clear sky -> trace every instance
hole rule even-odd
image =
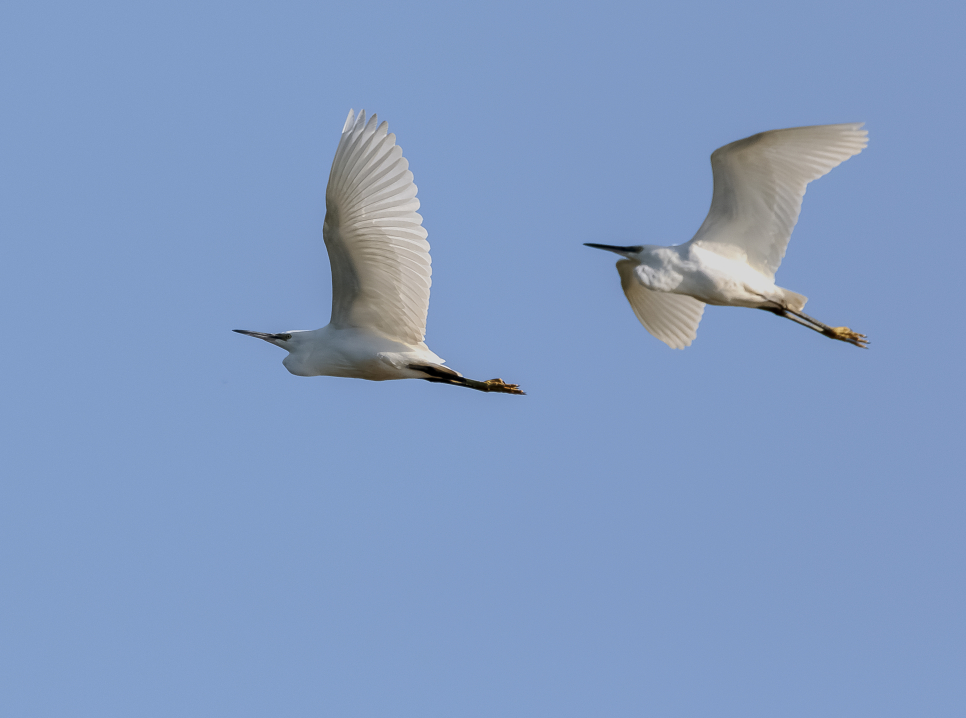
[[[423,3],[419,2],[6,2],[0,8],[0,284],[3,474],[0,490],[0,713],[8,717],[441,717],[961,717],[966,703],[964,340],[962,313],[966,12],[960,2]],[[349,108],[378,112],[396,134],[414,172],[434,260],[427,342],[459,372],[520,383],[528,397],[490,395],[418,381],[380,382],[289,376],[280,350],[229,330],[317,329],[329,320],[330,276],[321,233],[328,168]],[[810,297],[809,314],[870,335],[866,352],[759,311],[710,307],[689,350],[671,351],[639,326],[621,292],[613,257],[581,243],[670,244],[689,240],[706,214],[711,193],[710,153],[720,145],[769,128],[865,120],[870,147],[810,186],[778,283]]]

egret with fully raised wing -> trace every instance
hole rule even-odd
[[[418,209],[417,189],[405,158],[385,122],[379,124],[375,114],[366,122],[364,110],[356,118],[350,109],[332,165],[326,191],[326,213],[322,232],[332,271],[332,311],[329,325],[314,331],[295,330],[272,334],[241,330],[233,331],[264,340],[289,352],[282,364],[294,375],[350,377],[376,381],[413,378],[498,393],[523,394],[517,386],[498,379],[479,381],[468,379],[448,367],[424,342],[431,278],[429,246]]]

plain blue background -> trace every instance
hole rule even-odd
[[[661,717],[961,716],[966,708],[963,361],[964,13],[960,3],[484,3],[6,2],[0,12],[0,285],[3,469],[0,509],[0,711],[6,716]],[[490,395],[416,381],[379,383],[288,375],[279,350],[229,331],[315,329],[329,321],[330,277],[321,232],[328,167],[349,107],[388,119],[415,173],[435,268],[427,343],[465,375],[520,382],[528,397]],[[773,127],[867,121],[870,147],[810,187],[778,283],[810,297],[809,314],[869,334],[870,351],[832,341],[760,311],[709,307],[692,348],[674,352],[643,331],[622,296],[612,256],[580,245],[686,242],[704,219],[712,192],[708,154],[724,143]]]

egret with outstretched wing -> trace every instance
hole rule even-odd
[[[350,109],[332,165],[326,192],[326,213],[322,233],[331,263],[333,297],[330,324],[315,331],[295,330],[273,334],[239,330],[233,331],[265,340],[288,351],[283,364],[293,374],[301,376],[338,376],[378,381],[414,378],[491,392],[522,394],[517,385],[504,383],[501,379],[482,381],[469,380],[447,366],[424,342],[431,281],[429,246],[418,209],[417,189],[405,158],[385,122],[379,124],[374,113],[367,123],[364,110],[356,118]]]
[[[831,327],[801,312],[808,298],[775,285],[774,278],[798,218],[807,185],[867,147],[867,134],[861,123],[802,127],[763,132],[718,148],[711,156],[714,184],[711,209],[696,235],[688,243],[667,247],[649,245],[619,246],[587,243],[591,247],[612,251],[625,257],[617,262],[621,284],[637,318],[651,334],[673,348],[683,349],[693,341],[706,304],[759,308],[794,321],[831,338],[863,347],[869,344],[864,336],[844,327]]]

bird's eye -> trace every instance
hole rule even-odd
[[[282,334],[277,334],[275,335],[276,339],[283,341],[286,341],[290,340],[292,335],[288,333],[284,333]]]

